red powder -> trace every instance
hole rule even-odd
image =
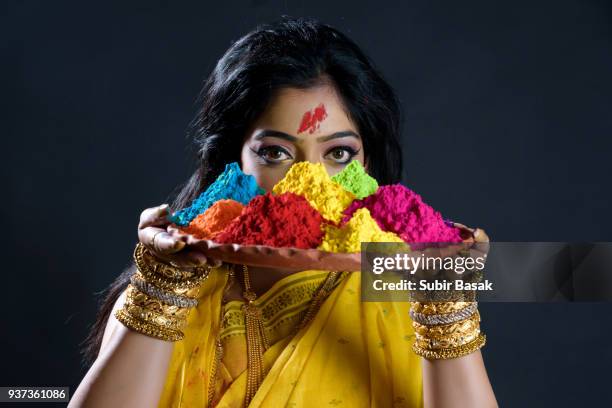
[[[423,202],[421,196],[400,184],[380,186],[376,193],[361,200],[355,200],[344,212],[345,216],[341,222],[347,222],[354,212],[363,207],[367,208],[382,230],[395,233],[407,243],[456,243],[462,241],[459,228],[447,226],[439,212]]]
[[[240,215],[244,207],[241,203],[230,199],[223,199],[216,202],[203,213],[192,220],[188,226],[181,228],[181,230],[194,236],[199,239],[213,239],[216,235],[227,227],[234,219]]]
[[[315,248],[322,242],[323,234],[321,229],[322,217],[310,204],[305,198],[293,193],[288,192],[278,195],[267,193],[253,198],[245,208],[240,216],[236,219],[223,231],[216,236],[215,241],[221,243],[235,243],[247,245],[266,245],[276,247],[292,247],[304,249]]]
[[[304,113],[300,126],[297,132],[299,133],[307,131],[311,134],[316,131],[319,127],[321,122],[327,117],[327,113],[324,104],[321,103],[315,108],[311,111],[308,111]]]

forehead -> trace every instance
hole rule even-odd
[[[299,129],[303,126],[304,117],[312,114],[323,107],[325,111],[325,115],[318,123],[317,129],[311,133],[325,134],[343,130],[350,130],[357,131],[346,113],[341,100],[333,87],[326,85],[316,87],[307,89],[285,88],[280,89],[273,98],[267,108],[255,124],[255,128],[270,128],[294,135],[298,134]],[[300,132],[301,137],[312,132]]]

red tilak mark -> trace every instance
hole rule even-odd
[[[308,111],[304,113],[298,132],[299,133],[307,131],[311,134],[315,132],[319,127],[321,122],[327,117],[327,113],[324,104],[321,103],[315,108],[311,111]]]

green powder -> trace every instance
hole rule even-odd
[[[361,199],[375,193],[379,186],[376,180],[367,174],[361,163],[357,160],[352,160],[350,164],[344,168],[341,172],[332,177],[332,180],[341,185],[344,189],[353,193],[359,199]]]

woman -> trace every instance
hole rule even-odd
[[[497,406],[479,350],[453,359],[424,359],[412,352],[410,345],[415,337],[406,303],[360,303],[359,273],[334,273],[263,268],[235,268],[187,248],[182,236],[166,233],[168,206],[149,208],[142,213],[138,233],[140,243],[159,261],[191,272],[203,265],[214,265],[200,289],[197,307],[190,313],[182,342],[164,341],[128,328],[115,317],[126,301],[126,289],[136,266],[125,271],[111,286],[88,341],[88,354],[96,359],[71,400],[70,406],[104,407],[279,406],[307,406],[490,407]],[[342,170],[351,160],[359,160],[380,185],[400,182],[402,159],[399,142],[399,105],[396,96],[360,49],[343,34],[312,19],[286,19],[260,27],[234,43],[219,61],[201,92],[201,108],[194,123],[199,167],[175,199],[172,210],[184,208],[219,176],[228,162],[239,162],[244,173],[253,175],[261,187],[268,192],[298,160],[323,164],[331,176]],[[244,306],[249,283],[256,299],[248,303],[260,309],[266,338],[259,369],[253,359]]]

